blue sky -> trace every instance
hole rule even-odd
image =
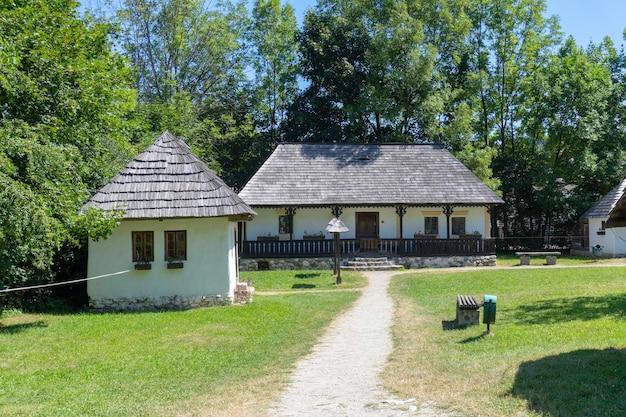
[[[573,35],[577,44],[585,46],[591,41],[598,43],[606,36],[610,36],[614,42],[618,46],[624,43],[622,35],[623,31],[626,26],[626,1],[622,0],[547,0],[548,15],[559,15],[562,29],[565,35]],[[311,8],[316,4],[317,0],[290,0],[290,4],[294,7],[299,24],[302,22],[302,16],[307,8]]]
[[[577,43],[585,46],[591,41],[598,43],[606,36],[610,36],[618,47],[623,44],[623,32],[626,27],[626,3],[622,0],[547,0],[548,15],[559,15],[562,29],[566,35],[573,35]]]

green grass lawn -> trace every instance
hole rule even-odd
[[[456,273],[452,270],[398,276],[393,282],[391,291],[398,304],[394,329],[395,351],[385,372],[385,383],[403,396],[435,401],[440,405],[469,416],[609,416],[626,415],[626,280],[626,267],[606,267],[598,268],[510,268]],[[483,335],[486,325],[450,330],[450,324],[455,319],[456,294],[475,295],[480,302],[484,294],[498,295],[496,323],[491,327],[493,336]]]
[[[296,360],[307,353],[332,319],[351,304],[360,294],[355,291],[309,292],[268,296],[256,296],[250,305],[209,308],[181,312],[143,313],[40,315],[18,314],[0,316],[0,416],[105,416],[254,415],[256,408],[266,406],[277,394]],[[260,273],[252,278],[263,288],[266,274],[272,288],[280,288],[272,273]],[[288,282],[300,282],[299,272],[293,271],[282,275]]]
[[[341,273],[342,285],[336,285],[336,278],[330,270],[304,270],[302,271],[259,271],[241,272],[240,276],[242,280],[250,279],[256,291],[265,292],[315,290],[340,290],[361,288],[367,284],[367,280],[361,274],[351,271],[344,271]]]
[[[624,264],[626,267],[626,259],[605,258],[599,259],[594,259],[591,257],[587,257],[573,256],[565,253],[557,257],[557,264],[561,265],[580,266],[592,266],[606,264]],[[498,266],[511,266],[520,265],[520,257],[515,255],[514,253],[497,253],[497,262]],[[531,265],[546,265],[546,256],[538,256],[536,257],[530,257]]]

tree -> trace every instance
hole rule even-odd
[[[123,47],[133,66],[140,101],[150,103],[158,102],[164,103],[176,95],[184,92],[190,95],[194,103],[200,103],[210,98],[219,102],[221,92],[234,82],[239,82],[242,78],[243,65],[242,34],[245,27],[245,12],[242,4],[234,6],[226,2],[218,2],[214,9],[206,7],[205,3],[192,0],[125,0],[122,8],[118,13],[121,24]]]
[[[127,137],[133,134],[134,126],[129,117],[135,102],[134,92],[130,86],[130,73],[124,61],[112,51],[108,38],[111,27],[78,17],[75,10],[78,4],[70,0],[25,0],[0,6],[0,101],[2,105],[0,120],[0,217],[0,267],[5,272],[0,279],[0,285],[11,286],[54,279],[62,251],[69,253],[79,251],[88,233],[93,237],[105,235],[114,224],[115,218],[107,219],[97,212],[79,216],[79,210],[89,196],[115,173],[129,157],[130,148]]]
[[[277,127],[285,120],[287,107],[292,103],[298,88],[297,81],[298,62],[296,36],[296,21],[293,8],[288,4],[281,6],[280,0],[255,0],[252,12],[251,26],[249,32],[249,36],[252,46],[252,60],[256,75],[255,79],[257,98],[258,125],[262,132],[268,133],[272,141],[277,139]]]

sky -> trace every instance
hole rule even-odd
[[[606,36],[610,36],[617,47],[624,43],[622,34],[626,26],[626,1],[622,0],[547,0],[548,15],[558,15],[564,36],[573,35],[578,45],[586,46],[591,41],[598,43]],[[302,18],[306,10],[316,4],[317,0],[289,0],[290,4],[294,7],[299,24],[303,23]]]

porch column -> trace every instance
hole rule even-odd
[[[293,240],[293,234],[294,224],[293,220],[296,213],[296,208],[292,206],[285,208],[285,213],[288,217],[289,224],[290,240]]]
[[[400,236],[399,235],[400,243],[400,250],[403,254],[405,250],[404,246],[403,231],[403,217],[406,213],[407,209],[404,205],[398,205],[395,210],[397,215],[399,216]]]
[[[452,206],[448,205],[443,207],[443,212],[446,216],[447,230],[447,239],[450,239],[450,219],[451,215],[454,211]]]

